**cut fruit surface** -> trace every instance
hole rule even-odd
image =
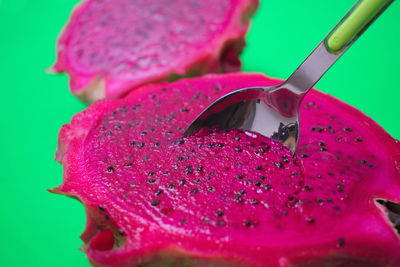
[[[245,44],[244,37],[249,25],[249,19],[258,6],[258,0],[220,0],[216,2],[211,0],[133,0],[86,0],[75,9],[58,42],[58,60],[53,68],[55,72],[66,72],[70,77],[70,85],[72,93],[89,103],[102,98],[118,98],[136,87],[147,83],[164,80],[173,80],[183,76],[194,76],[212,72],[228,72],[241,70],[239,56]]]
[[[271,86],[281,82],[258,74],[224,74],[141,87],[122,99],[100,101],[78,114],[60,131],[57,158],[64,167],[64,181],[54,192],[75,196],[85,205],[88,221],[82,238],[87,245],[86,252],[90,261],[96,266],[198,266],[324,266],[400,266],[400,240],[395,221],[399,214],[400,192],[400,144],[371,119],[352,107],[326,94],[313,90],[305,97],[301,109],[301,124],[299,144],[296,155],[277,142],[253,132],[204,130],[189,138],[182,138],[183,131],[196,116],[213,101],[227,93],[240,88],[259,86]]]

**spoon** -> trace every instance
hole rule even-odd
[[[224,96],[215,101],[196,118],[185,131],[183,135],[188,136],[192,135],[202,128],[216,126],[220,129],[238,129],[255,131],[273,139],[278,140],[295,152],[299,134],[299,112],[300,104],[305,95],[337,60],[371,24],[394,0],[359,0],[350,10],[285,82],[279,85],[270,87],[259,87],[239,89]]]

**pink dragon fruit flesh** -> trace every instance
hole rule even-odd
[[[117,98],[128,93],[131,89],[150,82],[176,79],[182,76],[193,76],[213,72],[231,72],[240,70],[240,61],[238,57],[245,44],[244,37],[249,25],[249,19],[258,6],[258,0],[180,0],[86,0],[77,7],[58,41],[58,60],[53,68],[54,72],[65,72],[69,74],[71,91],[84,101],[90,103],[102,98]]]
[[[312,90],[305,98],[301,108],[301,134],[296,155],[277,142],[253,132],[239,131],[202,130],[194,136],[181,138],[184,128],[211,102],[230,91],[243,87],[275,85],[280,82],[258,74],[211,74],[201,78],[183,79],[177,82],[141,87],[122,99],[100,101],[73,117],[72,121],[61,129],[56,157],[65,170],[63,183],[51,191],[78,199],[84,204],[87,215],[87,225],[81,237],[85,244],[83,248],[90,262],[95,266],[316,266],[400,266],[400,144],[369,118],[357,110],[328,95]]]

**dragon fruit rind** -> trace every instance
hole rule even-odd
[[[184,128],[208,105],[219,97],[238,88],[275,85],[280,82],[258,74],[215,74],[203,77],[141,87],[122,99],[100,101],[73,117],[70,124],[64,125],[60,133],[57,159],[64,166],[64,182],[52,191],[79,199],[84,204],[87,214],[87,224],[82,237],[86,254],[93,266],[367,266],[400,266],[400,144],[369,118],[355,109],[328,95],[313,90],[305,97],[301,110],[301,134],[296,155],[279,143],[253,132],[234,130],[203,129],[193,137],[181,138]]]
[[[258,0],[145,0],[86,0],[77,7],[58,41],[58,58],[53,70],[57,72],[67,72],[70,77],[70,87],[72,92],[83,100],[90,103],[102,98],[117,98],[126,94],[135,87],[152,82],[166,80],[170,81],[182,76],[193,76],[207,73],[240,71],[239,55],[245,44],[244,37],[249,25],[249,19],[258,6]]]

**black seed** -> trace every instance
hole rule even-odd
[[[107,172],[111,173],[115,171],[114,167],[110,166],[107,168]]]
[[[290,175],[294,177],[298,175],[297,172],[296,173],[295,171],[291,173],[292,174]]]
[[[135,145],[135,141],[133,141],[129,143],[131,144],[129,145],[134,146]]]
[[[107,131],[107,135],[112,135],[114,133],[111,131]]]
[[[237,177],[239,179],[243,179],[243,174],[238,174]]]
[[[345,239],[342,237],[338,239],[337,247],[338,245],[338,247],[342,247],[345,243]]]
[[[373,165],[371,164],[368,165],[369,168],[373,168]]]
[[[366,164],[366,160],[362,159],[360,161],[361,164]]]
[[[170,185],[169,183],[169,188],[172,189],[176,186],[174,185],[176,184],[172,183]]]
[[[358,137],[354,139],[356,140],[354,141],[358,142],[362,142],[362,139],[359,137]]]
[[[148,129],[152,132],[154,132],[154,128],[152,128]]]
[[[209,143],[207,146],[211,148],[215,146],[214,145],[213,143]]]
[[[333,201],[333,200],[329,198],[325,200],[329,203],[332,203]]]
[[[323,202],[323,200],[319,198],[316,198],[316,202],[321,203]]]
[[[194,149],[190,149],[190,152],[193,153],[196,151]]]
[[[166,175],[170,173],[168,171],[164,171],[163,174],[164,175]]]
[[[129,162],[124,165],[126,166],[132,166],[134,164],[131,162]]]
[[[211,176],[217,174],[213,171],[208,174]]]
[[[191,158],[188,156],[186,156],[185,159],[188,160]]]
[[[188,165],[190,166],[186,166],[186,174],[191,174],[193,172],[192,167],[193,166]]]
[[[328,150],[324,147],[322,147],[321,146],[320,151],[326,151]]]
[[[202,146],[202,144],[200,144],[199,143],[198,148],[201,148]]]
[[[143,131],[142,130],[141,135],[147,135],[147,132]]]
[[[156,147],[160,146],[159,145],[159,143],[157,142],[153,145]]]
[[[252,182],[249,178],[246,182],[248,185],[252,184]]]
[[[312,189],[312,187],[308,185],[307,184],[304,188],[308,191],[311,191]]]
[[[219,217],[223,216],[223,212],[221,211],[217,211],[216,214],[216,216],[220,216]]]
[[[341,183],[337,183],[337,188],[343,188],[345,186]]]
[[[260,176],[261,181],[262,180],[266,180],[266,176]]]
[[[208,190],[210,192],[211,192],[215,189],[212,187],[208,187],[207,191]]]
[[[236,196],[235,199],[236,202],[242,202],[243,200],[243,198],[239,196]]]
[[[250,202],[252,203],[250,204],[257,205],[259,204],[259,201],[257,200],[251,200]]]
[[[184,185],[186,181],[185,179],[182,179],[178,182],[182,185]]]
[[[124,231],[125,230],[119,229],[118,231],[119,235],[123,236],[125,234]]]
[[[199,181],[201,180],[197,179],[196,178],[195,183],[199,184],[201,182]]]
[[[294,197],[290,195],[289,197],[288,195],[288,200],[291,201],[295,200],[294,199]]]
[[[338,206],[334,206],[333,208],[338,211],[340,210],[340,207]]]
[[[262,170],[262,166],[258,166],[254,169],[258,170]]]
[[[247,220],[246,220],[243,222],[244,226],[248,227],[251,226],[251,221]]]
[[[258,181],[254,183],[256,186],[261,186],[261,182]]]
[[[192,192],[193,194],[197,194],[198,193],[198,189],[193,189]]]
[[[184,158],[180,156],[176,159],[178,159],[178,161],[182,162]]]
[[[220,226],[225,226],[225,222],[223,221],[218,221],[217,225]]]
[[[222,143],[218,143],[217,146],[221,148],[223,147],[223,144]]]
[[[289,163],[289,160],[288,159],[284,159],[283,162],[285,163]]]
[[[325,146],[325,143],[321,142],[318,142],[318,145],[321,146]]]
[[[163,192],[160,188],[159,190],[156,191],[155,195],[158,196]]]
[[[330,172],[327,174],[330,176],[334,176],[334,173]]]
[[[106,209],[102,206],[98,206],[98,209],[102,212],[106,211],[104,210]]]
[[[202,171],[203,169],[203,167],[202,166],[198,166],[197,169],[198,171]]]
[[[347,132],[351,132],[353,130],[349,127],[344,127],[343,130]]]
[[[306,154],[301,154],[301,156],[300,154],[301,158],[305,158],[310,157]]]
[[[234,138],[236,141],[240,141],[240,137],[236,137]]]
[[[335,130],[331,130],[332,135],[333,134],[337,133],[337,131]]]
[[[280,162],[275,162],[274,165],[279,168],[283,168],[283,164]]]
[[[306,219],[308,223],[313,224],[315,221],[315,219],[313,218],[308,218]]]
[[[104,216],[105,220],[108,220],[109,219],[109,215],[107,214],[105,215]]]
[[[187,108],[183,108],[182,107],[181,112],[187,112],[189,110]]]
[[[148,176],[153,176],[155,174],[154,171],[150,171],[148,174]]]
[[[151,202],[152,207],[153,206],[156,206],[160,203],[159,200],[155,200]]]
[[[119,125],[115,125],[114,128],[117,129],[121,129],[121,126]]]
[[[152,184],[153,183],[157,180],[155,179],[151,179],[147,181],[149,182],[148,183]]]
[[[138,143],[138,144],[140,148],[144,147],[145,144],[142,142]]]
[[[240,148],[235,148],[235,151],[238,152],[242,152],[242,149]]]
[[[315,131],[317,129],[315,127],[311,127],[311,131]]]
[[[264,188],[267,190],[270,190],[271,189],[271,185],[269,184],[265,184]]]

